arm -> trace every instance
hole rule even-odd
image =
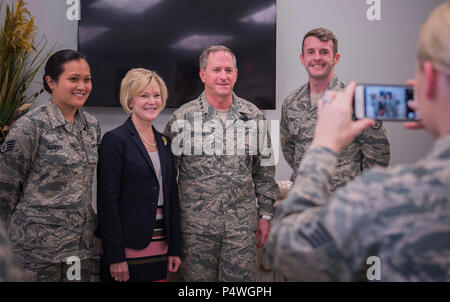
[[[280,140],[282,152],[285,159],[291,168],[295,171],[295,160],[294,156],[295,150],[295,136],[290,135],[288,125],[287,106],[288,104],[287,99],[283,102],[282,109],[280,125]]]
[[[323,100],[319,100],[318,119],[313,142],[310,149],[306,154],[300,165],[295,182],[286,200],[278,207],[276,217],[273,222],[270,238],[266,248],[269,254],[269,261],[289,277],[299,280],[307,275],[309,280],[349,280],[352,270],[348,268],[348,263],[337,246],[343,242],[338,238],[345,237],[350,233],[343,230],[341,236],[336,236],[338,226],[342,224],[346,217],[341,215],[349,212],[356,213],[355,218],[362,212],[352,208],[354,204],[344,201],[348,198],[347,187],[339,191],[334,200],[328,203],[328,189],[330,185],[340,150],[349,143],[365,128],[373,125],[373,121],[369,120],[351,121],[351,102],[355,84],[351,83],[342,94],[339,94],[339,99],[325,104]],[[357,196],[353,200],[360,200],[364,198],[364,194]],[[352,217],[346,225],[351,225],[356,220]],[[325,94],[337,96],[337,92],[329,92]],[[331,210],[334,206],[336,210]]]
[[[109,132],[104,135],[99,152],[99,158],[97,170],[97,201],[99,224],[102,237],[102,242],[106,258],[108,263],[117,263],[125,261],[125,250],[124,235],[122,231],[122,226],[119,211],[119,203],[121,183],[124,146],[120,139]]]
[[[170,221],[171,219],[170,228],[170,240],[168,250],[168,256],[181,256],[181,236],[180,215],[179,196],[178,185],[176,179],[176,171],[174,167],[173,162],[169,163],[173,166],[173,176],[171,180],[170,197]]]
[[[337,191],[332,200],[327,200],[328,192],[327,187],[338,159],[338,154],[326,147],[310,149],[301,164],[293,189],[277,210],[277,216],[273,219],[271,234],[265,247],[268,254],[268,259],[276,271],[281,271],[288,278],[298,281],[353,281],[359,276],[361,265],[367,257],[366,251],[376,238],[374,226],[365,227],[370,224],[371,218],[375,211],[363,201],[370,195],[370,202],[376,200],[376,192],[379,185],[379,178],[374,179],[375,186],[371,186],[367,179],[363,181],[359,178],[355,179],[351,184]]]
[[[258,138],[265,143],[262,151],[260,149],[258,155],[254,156],[252,170],[252,175],[255,191],[255,195],[258,201],[259,209],[258,213],[259,217],[265,215],[273,217],[273,205],[275,201],[280,195],[279,188],[274,179],[275,173],[275,165],[273,151],[271,147],[270,135],[268,131],[265,131],[266,138]],[[269,222],[260,217],[257,224],[257,231],[256,233],[258,241],[257,246],[259,248],[263,246],[269,234],[270,228]]]
[[[365,170],[370,168],[376,165],[384,167],[388,167],[390,160],[390,147],[389,142],[386,135],[386,131],[382,123],[381,126],[377,129],[370,127],[364,130],[361,134],[358,139],[360,146],[361,153],[362,157],[361,161],[362,169]]]
[[[26,176],[31,166],[38,148],[39,136],[37,128],[32,120],[25,116],[15,122],[4,142],[1,146],[0,151],[0,184],[2,189],[0,191],[0,220],[8,226],[12,215],[21,197],[22,191],[22,187],[26,179]]]

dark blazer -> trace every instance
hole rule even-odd
[[[108,132],[103,136],[100,147],[97,174],[97,203],[99,223],[97,234],[102,240],[104,256],[107,263],[116,263],[125,261],[125,247],[136,249],[142,249],[148,246],[151,240],[155,223],[158,198],[160,188],[151,159],[132,121],[129,117],[124,124]],[[160,159],[163,184],[164,211],[163,213],[165,233],[168,244],[168,256],[181,256],[181,250],[179,200],[177,183],[170,143],[170,139],[153,129]]]

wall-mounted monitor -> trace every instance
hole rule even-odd
[[[79,50],[87,56],[90,64],[93,81],[93,90],[85,106],[119,106],[119,92],[121,79],[130,68],[141,67],[157,71],[165,81],[169,90],[168,107],[177,107],[199,96],[203,89],[203,84],[199,77],[198,57],[203,49],[214,44],[222,44],[232,49],[237,58],[238,68],[238,79],[234,90],[237,95],[250,101],[262,109],[275,109],[276,35],[276,0],[81,0],[81,19],[79,23]]]

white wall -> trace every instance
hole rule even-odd
[[[444,0],[381,0],[381,21],[367,21],[366,12],[370,5],[366,4],[366,0],[277,0],[277,25],[276,92],[277,110],[265,110],[267,118],[271,120],[279,120],[282,101],[291,91],[307,81],[307,75],[299,59],[302,37],[310,29],[321,26],[331,29],[336,35],[339,41],[339,50],[342,59],[337,66],[336,73],[340,79],[346,82],[353,80],[364,82],[401,84],[414,77],[415,51],[419,28],[431,10]],[[28,6],[35,20],[40,33],[45,34],[51,45],[56,42],[58,49],[77,48],[77,21],[69,21],[66,17],[66,12],[69,6],[63,0],[28,0]],[[385,123],[391,145],[391,164],[413,162],[424,155],[432,143],[431,138],[423,131],[405,131],[399,123]],[[127,116],[123,113],[121,108],[87,107],[88,111],[94,114],[100,121],[103,133],[123,123]],[[283,158],[280,150],[280,158],[277,168],[276,179],[288,179],[292,171]],[[174,109],[170,108],[164,111],[155,125],[158,129],[162,130]],[[49,96],[44,94],[39,97],[37,104],[44,102]],[[39,82],[42,77],[42,73],[38,75]]]

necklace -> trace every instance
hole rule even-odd
[[[155,141],[155,143],[151,143],[144,139],[144,137],[140,135],[140,136],[144,142],[148,144],[148,145],[152,147],[156,147],[157,145]]]

